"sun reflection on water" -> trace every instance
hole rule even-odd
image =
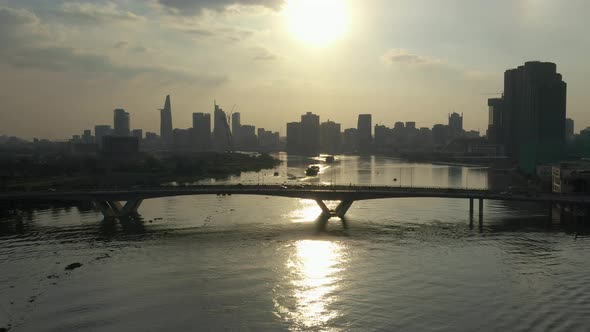
[[[316,220],[321,213],[322,212],[318,205],[315,201],[311,200],[306,200],[300,199],[298,203],[298,208],[294,210],[288,215],[288,219],[293,221],[297,223],[306,222],[310,222]]]
[[[330,241],[308,240],[300,240],[295,243],[293,253],[286,264],[289,281],[287,286],[292,294],[285,299],[285,303],[276,303],[279,312],[279,316],[293,323],[295,330],[306,329],[324,329],[329,321],[338,317],[340,313],[331,306],[337,299],[337,291],[341,286],[342,273],[345,256],[342,244]]]

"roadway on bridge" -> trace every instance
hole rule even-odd
[[[446,188],[410,187],[362,186],[346,186],[340,185],[332,186],[310,185],[239,185],[211,185],[116,189],[94,190],[35,191],[27,192],[8,192],[0,193],[0,201],[23,200],[60,200],[83,201],[110,200],[125,201],[133,199],[146,199],[179,196],[206,195],[250,195],[273,196],[320,200],[360,200],[398,198],[447,198],[478,199],[512,201],[548,202],[586,205],[590,204],[590,195],[570,195],[551,193],[538,193],[532,192],[522,193],[499,192],[481,189]]]

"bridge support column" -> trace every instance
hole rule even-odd
[[[140,198],[127,200],[123,206],[120,201],[95,201],[94,205],[98,208],[105,218],[122,218],[134,216],[138,214],[138,208],[144,200]]]
[[[109,204],[108,202],[104,201],[95,201],[94,204],[97,209],[102,213],[106,220],[107,219],[116,218],[117,214]]]
[[[322,215],[327,216],[331,216],[331,211],[322,200],[318,199],[316,199],[317,204],[318,204],[322,211]]]
[[[137,198],[139,199],[135,199],[127,201],[122,210],[121,209],[122,214],[126,216],[133,215],[137,215],[139,207],[143,201],[143,199]]]
[[[483,212],[484,214],[483,207],[483,199],[480,198],[479,201],[479,222],[481,223],[483,220]]]
[[[352,205],[354,201],[352,200],[342,200],[338,205],[335,210],[336,215],[340,218],[343,219],[345,215]]]
[[[352,200],[343,200],[337,205],[335,209],[328,208],[324,201],[320,199],[316,199],[317,204],[318,204],[322,211],[322,215],[329,218],[336,217],[343,218],[352,205],[354,201]]]
[[[469,214],[471,218],[474,214],[474,200],[473,198],[469,198]]]

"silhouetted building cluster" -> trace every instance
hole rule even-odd
[[[241,150],[252,151],[277,151],[285,148],[288,153],[306,155],[352,153],[358,154],[419,152],[427,155],[432,152],[498,157],[506,156],[524,171],[533,174],[538,165],[549,164],[561,161],[564,155],[590,157],[590,128],[581,131],[579,135],[575,135],[573,119],[566,119],[566,102],[567,86],[553,63],[539,62],[526,62],[523,66],[505,71],[504,79],[504,92],[501,97],[488,99],[488,126],[485,139],[480,138],[479,131],[465,131],[464,126],[464,115],[455,112],[449,113],[447,124],[435,124],[432,128],[418,127],[415,121],[395,122],[392,127],[381,124],[373,124],[372,114],[359,114],[356,128],[342,128],[340,124],[333,121],[320,122],[320,116],[310,112],[301,115],[300,121],[286,124],[286,146],[277,133],[243,123],[242,115],[238,112],[228,114],[215,102],[212,113],[192,113],[192,128],[182,129],[173,127],[171,101],[168,94],[160,113],[160,135],[138,129],[131,129],[130,114],[123,109],[115,109],[113,125],[95,125],[93,137],[90,130],[86,130],[80,135],[73,135],[72,144],[95,144],[96,148],[87,146],[75,148],[82,153],[98,149],[112,154],[137,152],[140,148],[150,150],[223,151]]]
[[[239,149],[257,151],[278,151],[281,147],[279,133],[270,131],[250,125],[241,125],[241,113],[234,113],[228,116],[218,104],[214,103],[213,114],[213,123],[211,113],[192,113],[192,127],[187,129],[173,128],[171,100],[168,94],[165,100],[164,107],[160,109],[160,135],[150,132],[145,132],[141,129],[130,129],[130,114],[123,109],[114,110],[113,128],[109,125],[95,125],[95,136],[91,136],[91,130],[84,130],[83,135],[73,135],[70,142],[72,147],[70,151],[78,153],[87,153],[101,151],[106,154],[118,155],[124,151],[130,155],[142,149],[148,150],[205,151],[230,151]],[[96,143],[96,147],[89,146]]]
[[[321,123],[318,115],[309,112],[301,116],[301,121],[287,123],[287,151],[290,153],[308,155],[316,155],[321,152],[330,154],[343,153],[356,153],[360,154],[383,153],[387,154],[406,151],[431,151],[442,148],[454,139],[463,138],[479,138],[479,132],[475,131],[467,132],[463,130],[463,116],[455,113],[449,115],[449,125],[437,124],[431,129],[425,127],[417,128],[415,121],[402,122],[396,122],[392,128],[379,124],[375,125],[373,130],[371,114],[362,114],[358,116],[357,128],[350,128],[342,130],[340,124],[329,120]]]

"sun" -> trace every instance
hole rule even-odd
[[[319,46],[324,46],[339,39],[345,34],[347,25],[347,10],[345,0],[288,0],[284,10],[289,28],[293,34],[305,42],[312,45]]]

